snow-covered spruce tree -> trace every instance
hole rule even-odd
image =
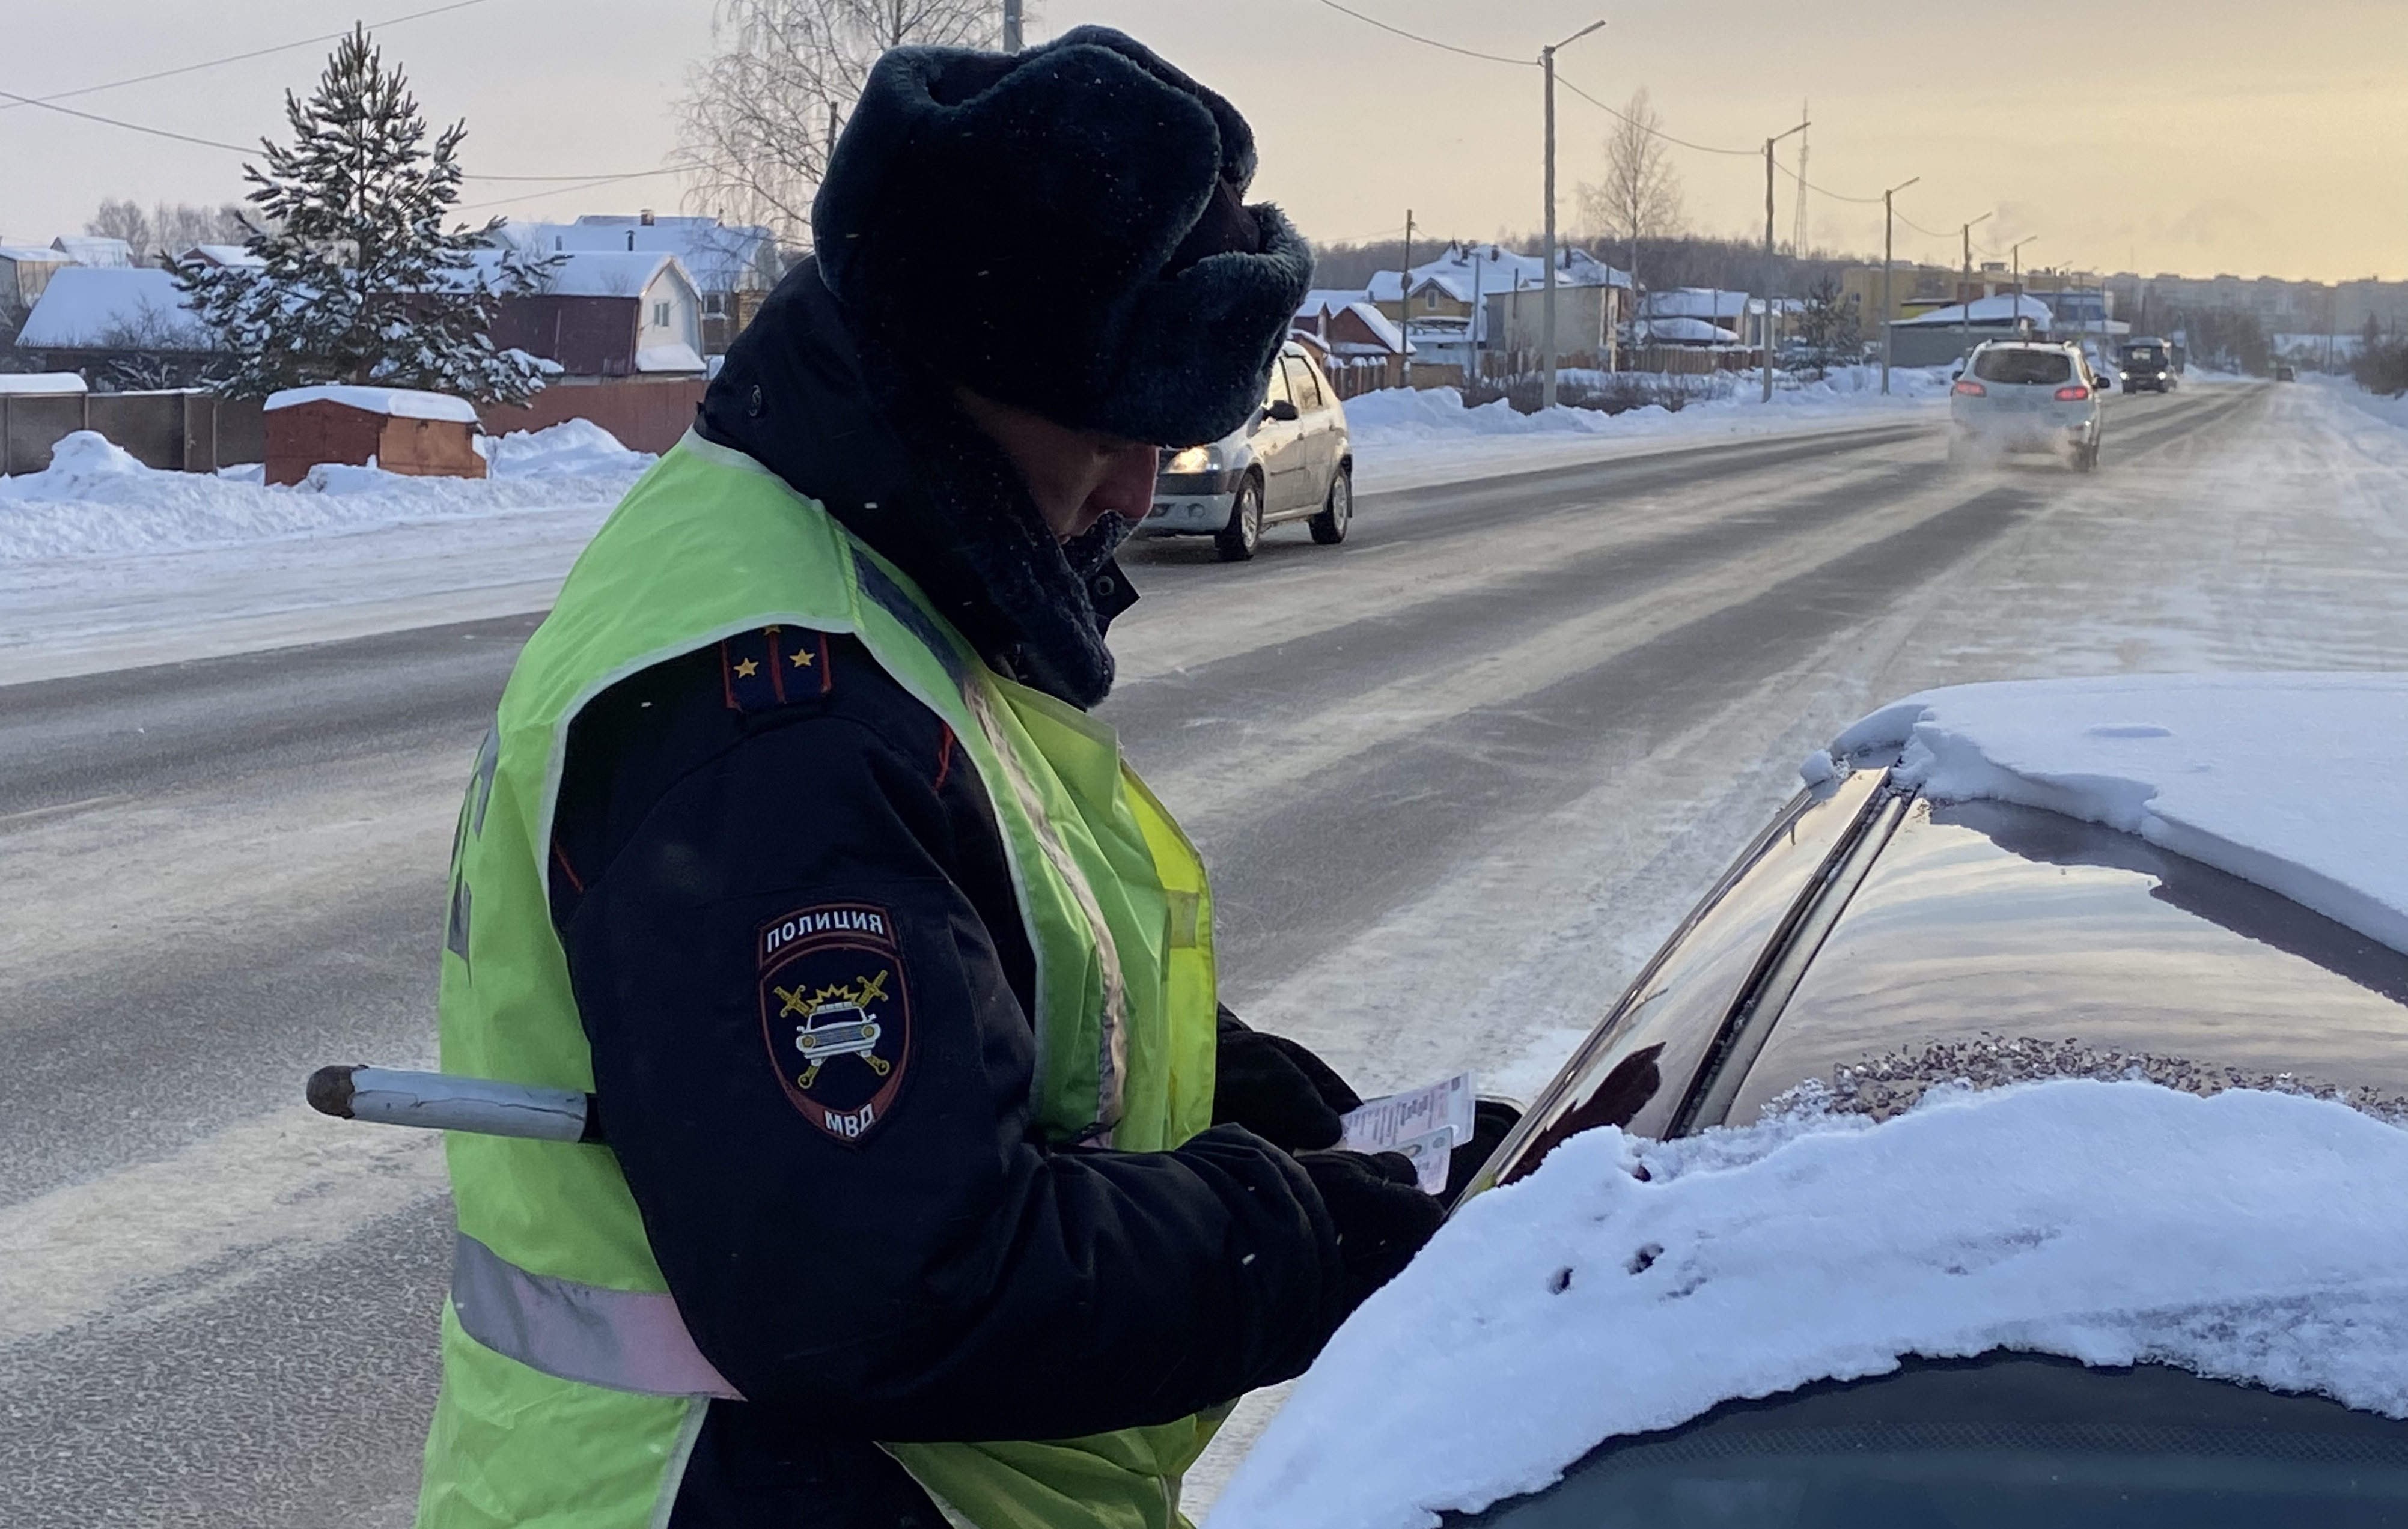
[[[371,384],[444,392],[488,403],[521,403],[543,385],[538,363],[520,352],[495,350],[489,333],[497,296],[538,281],[544,263],[488,243],[498,219],[478,229],[442,227],[464,177],[456,156],[466,124],[454,123],[427,144],[428,127],[398,67],[388,73],[364,28],[336,48],[313,94],[305,101],[287,92],[286,110],[294,139],[289,147],[263,140],[266,166],[245,165],[254,216],[246,247],[257,266],[179,266],[179,283],[230,358],[219,391],[247,397],[313,383]]]

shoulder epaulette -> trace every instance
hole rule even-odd
[[[833,683],[827,634],[804,628],[773,626],[731,636],[719,643],[725,704],[729,709],[751,714],[828,694]]]

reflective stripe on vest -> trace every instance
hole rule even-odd
[[[698,1350],[670,1294],[616,1290],[533,1273],[508,1262],[474,1237],[460,1233],[456,1237],[451,1297],[461,1329],[486,1347],[554,1378],[646,1394],[742,1399]]]

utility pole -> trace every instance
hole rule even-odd
[[[1769,404],[1773,396],[1772,291],[1774,283],[1775,145],[1782,139],[1803,132],[1812,124],[1804,121],[1795,127],[1765,139],[1765,229],[1763,251],[1763,307],[1758,336],[1761,350],[1762,401]]]
[[[1015,53],[1023,50],[1023,0],[1003,0],[1002,50],[1007,52]]]
[[[1885,220],[1885,248],[1882,288],[1882,354],[1881,393],[1885,395],[1890,393],[1892,360],[1892,327],[1895,312],[1892,290],[1894,227],[1894,194],[1920,181],[1917,177],[1884,192]]]
[[[2022,304],[2024,290],[2020,273],[2020,250],[2023,244],[2034,241],[2039,236],[2029,236],[2011,246],[2012,273],[2011,281],[2013,295],[2013,322],[2019,338],[2024,336],[2025,318]]]
[[[1541,320],[1542,372],[1541,408],[1552,408],[1557,402],[1557,310],[1555,68],[1555,55],[1559,50],[1605,26],[1601,18],[1553,46],[1541,48],[1540,60],[1544,79],[1544,168],[1543,172],[1545,268]]]
[[[1962,225],[1963,251],[1963,272],[1959,293],[1960,322],[1960,359],[1971,351],[1970,322],[1971,290],[1972,276],[1970,236],[1971,228],[1991,218],[1994,213],[1987,213]]]
[[[1410,336],[1410,316],[1412,255],[1414,217],[1412,210],[1409,208],[1405,231],[1403,264],[1399,280],[1399,310],[1398,322],[1401,347],[1400,363],[1402,386],[1411,388],[1412,349]]]

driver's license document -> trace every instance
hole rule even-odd
[[[1369,1153],[1394,1151],[1402,1153],[1414,1163],[1420,1187],[1433,1196],[1445,1192],[1452,1150],[1472,1139],[1475,1117],[1474,1075],[1467,1071],[1412,1091],[1371,1100],[1341,1117],[1340,1149]]]

